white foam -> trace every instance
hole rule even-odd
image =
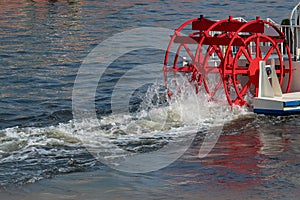
[[[227,121],[236,119],[240,116],[248,113],[247,109],[239,107],[231,107],[226,103],[219,103],[208,101],[208,96],[202,92],[196,94],[193,85],[182,88],[180,95],[174,96],[164,105],[154,104],[151,98],[161,96],[161,92],[158,85],[153,85],[148,91],[145,96],[138,112],[125,115],[116,113],[107,116],[103,116],[96,123],[87,119],[78,126],[74,126],[74,122],[72,121],[54,126],[44,127],[33,127],[21,128],[17,127],[7,128],[0,131],[2,135],[0,147],[0,162],[5,162],[15,159],[26,159],[29,152],[42,150],[33,147],[45,146],[94,147],[101,145],[102,149],[107,153],[106,157],[112,157],[123,156],[129,154],[124,149],[125,146],[135,142],[137,145],[131,148],[133,151],[143,145],[149,147],[159,146],[160,144],[182,139],[187,135],[214,126],[219,126]],[[146,138],[154,140],[154,143],[143,144]],[[47,154],[47,152],[38,152],[42,154]]]

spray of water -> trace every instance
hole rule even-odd
[[[141,100],[136,110],[126,114],[116,113],[103,116],[95,122],[87,119],[78,126],[74,126],[74,121],[57,125],[44,127],[11,127],[0,131],[0,161],[1,165],[0,169],[7,178],[3,178],[1,184],[5,184],[9,182],[33,182],[49,176],[53,173],[61,173],[93,167],[96,163],[95,159],[87,154],[86,148],[101,162],[120,170],[141,172],[159,169],[170,164],[170,160],[165,163],[162,155],[176,160],[178,156],[177,152],[187,150],[186,143],[190,143],[196,134],[202,134],[203,142],[198,156],[202,158],[208,154],[222,131],[223,124],[246,114],[248,110],[238,107],[230,107],[226,103],[208,101],[208,97],[205,92],[196,93],[193,85],[180,76],[175,82],[185,85],[177,95],[173,95],[171,99],[166,96],[166,88],[160,84],[156,83],[148,86],[146,93],[137,94]],[[134,166],[128,163],[144,163],[151,163],[158,166],[152,169],[147,166]],[[19,163],[19,170],[8,170],[12,163]],[[163,153],[155,154],[172,143],[174,148],[166,148]],[[30,166],[31,170],[25,171]],[[34,166],[38,166],[35,172]]]
[[[180,157],[189,147],[195,136],[201,131],[204,139],[203,147],[199,151],[199,157],[205,157],[211,150],[217,141],[222,131],[222,127],[225,122],[236,118],[247,110],[240,108],[234,108],[229,106],[226,101],[216,103],[210,100],[208,95],[204,92],[195,93],[195,86],[188,81],[185,76],[178,76],[172,79],[168,85],[173,94],[171,98],[167,97],[166,88],[158,83],[150,85],[146,93],[140,95],[141,102],[135,112],[115,112],[108,116],[102,116],[101,120],[84,121],[77,125],[77,135],[93,155],[102,162],[116,169],[128,172],[146,172],[156,170],[165,167]],[[118,111],[122,110],[120,106],[116,106]],[[127,92],[119,92],[123,94]],[[225,99],[225,95],[221,98]]]

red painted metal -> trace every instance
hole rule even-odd
[[[174,43],[189,44],[199,44],[201,40],[203,45],[212,45],[210,44],[219,45],[227,45],[230,43],[231,39],[231,38],[210,37],[202,36],[198,37],[181,36],[177,36],[174,41]],[[244,46],[244,40],[240,38],[236,38],[233,42],[233,45],[236,46]],[[202,41],[202,37],[203,37],[203,41]]]
[[[164,67],[164,78],[169,96],[173,95],[168,86],[169,79],[183,73],[195,87],[197,93],[202,86],[209,96],[211,100],[215,100],[215,96],[218,91],[224,90],[229,104],[250,105],[245,95],[250,94],[257,97],[258,87],[259,61],[264,60],[269,64],[271,55],[277,58],[278,67],[276,70],[281,85],[285,76],[287,79],[287,87],[285,92],[289,92],[292,74],[292,61],[288,45],[284,43],[285,39],[285,35],[272,23],[262,20],[258,16],[255,20],[248,22],[241,22],[230,17],[219,21],[215,21],[205,18],[201,15],[200,18],[195,18],[187,21],[174,31],[165,54]],[[286,49],[288,53],[288,64],[284,64],[282,55],[279,49],[279,45],[283,45]],[[178,61],[184,52],[189,58],[189,64],[184,66]],[[171,47],[177,48],[173,63],[169,62]],[[265,27],[272,28],[276,34],[270,35],[265,35]],[[183,30],[191,26],[192,32],[187,35],[182,34]],[[263,43],[269,43],[268,51],[262,51],[261,47]],[[219,79],[212,84],[209,76],[213,74]],[[212,66],[212,56],[219,61]]]
[[[230,105],[234,104],[251,106],[247,101],[245,97],[250,92],[252,96],[257,97],[258,93],[259,69],[259,61],[265,60],[268,63],[271,53],[275,52],[277,56],[279,64],[279,69],[276,70],[281,85],[282,83],[284,75],[288,75],[287,85],[288,85],[284,92],[289,92],[292,75],[292,68],[291,61],[292,59],[290,53],[288,55],[288,66],[284,66],[283,58],[279,49],[279,44],[285,36],[275,25],[259,18],[258,19],[248,22],[239,28],[234,34],[231,41],[228,45],[224,61],[223,69],[224,85],[225,93],[228,101]],[[278,36],[274,36],[270,37],[262,33],[257,33],[251,34],[247,37],[241,37],[239,34],[245,30],[247,26],[251,26],[258,23],[262,23],[273,28],[277,32]],[[233,41],[238,38],[242,38],[244,40],[245,46],[239,48],[235,55],[234,59],[229,59],[232,58],[232,47],[234,46]],[[269,42],[271,45],[271,47],[263,57],[261,47],[263,42]],[[239,66],[239,61],[241,57],[241,54],[243,54],[248,62],[248,66],[243,67]],[[255,53],[252,58],[252,49],[248,46],[252,43],[255,44]],[[235,94],[234,96],[231,92],[232,87],[234,88]],[[244,79],[248,80],[244,83],[239,79]],[[288,53],[290,49],[286,46]]]
[[[210,30],[213,31],[233,32],[235,32],[240,29],[243,25],[247,24],[247,22],[242,22],[234,20],[231,18],[225,22],[219,24],[212,29]],[[207,30],[213,25],[217,22],[216,21],[212,21],[204,18],[203,17],[202,15],[198,20],[193,22],[192,25],[192,30],[198,30],[203,31]],[[255,23],[257,24],[252,24],[243,30],[244,32],[257,33],[263,33],[264,31],[264,24],[259,22]]]

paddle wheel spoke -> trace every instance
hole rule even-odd
[[[176,69],[178,67],[177,64],[180,53],[181,50],[183,45],[181,43],[177,49],[176,54],[174,59],[173,68]],[[176,75],[175,73],[174,75]]]
[[[213,98],[218,90],[219,90],[222,85],[223,81],[220,79],[214,89],[210,96],[211,99],[213,99]]]
[[[239,92],[239,96],[244,96],[250,87],[251,86],[251,82],[249,80],[243,87],[241,91]]]
[[[195,58],[192,52],[188,46],[187,44],[183,44],[184,47],[186,51],[190,57],[193,62],[195,59]]]
[[[198,85],[201,85],[203,82],[204,81],[203,76],[204,75],[200,74],[198,80]]]
[[[204,56],[202,52],[203,49],[201,45],[198,45],[196,52],[196,55],[195,60],[193,64],[194,66],[198,71],[198,73],[202,74],[201,73],[201,68],[202,70],[204,68],[204,64],[203,64],[206,59],[207,55]],[[206,50],[209,51],[209,49]]]
[[[197,60],[196,61],[197,63],[201,63],[204,59],[204,57],[202,51],[202,46],[198,45],[198,50],[197,48],[198,54],[196,58]]]
[[[256,46],[256,56],[257,58],[261,58],[260,44],[260,39],[261,38],[257,37],[255,42]]]
[[[220,60],[223,60],[224,59],[224,55],[223,54],[220,50],[220,47],[215,45],[213,45],[214,50],[215,52],[218,56]]]
[[[215,48],[213,46],[209,46],[207,50],[206,54],[203,60],[202,59],[202,64],[203,68],[206,68],[208,65],[209,58],[213,55],[214,52],[215,54]]]
[[[232,75],[248,75],[248,68],[236,66],[235,66],[233,71],[232,69]]]
[[[249,45],[247,45],[247,53],[251,61],[252,60],[253,60],[252,56],[252,52],[250,48],[249,49]]]
[[[207,83],[207,80],[204,79],[203,82],[205,89],[210,96],[210,91],[209,87]]]
[[[267,61],[268,60],[270,56],[273,52],[275,48],[276,47],[272,46],[271,47],[268,51],[263,59],[265,61]]]
[[[252,62],[253,58],[252,60],[251,54],[249,54],[249,49],[248,47],[246,52],[245,47],[240,47],[241,50],[244,55],[249,62]]]

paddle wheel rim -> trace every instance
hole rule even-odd
[[[169,55],[171,51],[171,48],[174,42],[175,38],[179,35],[180,35],[180,31],[186,27],[186,26],[190,24],[194,21],[198,20],[198,18],[195,18],[188,20],[182,24],[176,29],[175,28],[174,33],[171,38],[167,47],[167,49],[165,53],[164,64],[163,68],[164,74],[164,80],[165,86],[167,90],[167,94],[169,98],[172,96],[170,89],[169,91],[168,82],[167,74],[169,71],[173,71],[174,77],[176,77],[176,70],[174,70],[174,65],[172,66],[173,70],[170,70],[168,66]],[[178,48],[177,51],[178,53]],[[177,56],[177,53],[176,54]]]
[[[233,86],[237,96],[236,100],[231,99],[233,104],[244,105],[250,106],[244,97],[247,91],[251,91],[250,88],[252,84],[254,87],[254,94],[252,93],[253,96],[256,97],[258,96],[259,81],[259,61],[267,61],[274,50],[275,50],[279,58],[278,60],[280,64],[279,66],[279,70],[276,70],[279,77],[279,81],[281,85],[282,83],[284,71],[283,68],[283,61],[282,56],[278,47],[274,41],[269,37],[259,33],[248,37],[245,41],[245,47],[243,46],[240,47],[233,61],[233,65],[231,74],[233,79]],[[261,49],[256,48],[255,57],[252,57],[248,50],[244,50],[246,46],[247,48],[251,41],[255,41],[257,48],[259,42],[259,38],[264,38],[268,40],[268,42],[272,43],[272,46],[264,57],[262,59]],[[243,53],[249,63],[248,68],[242,69],[238,66],[238,62]],[[238,75],[247,75],[248,79],[244,87],[241,83],[241,81],[237,81]],[[242,85],[242,89],[239,88],[240,85]]]

